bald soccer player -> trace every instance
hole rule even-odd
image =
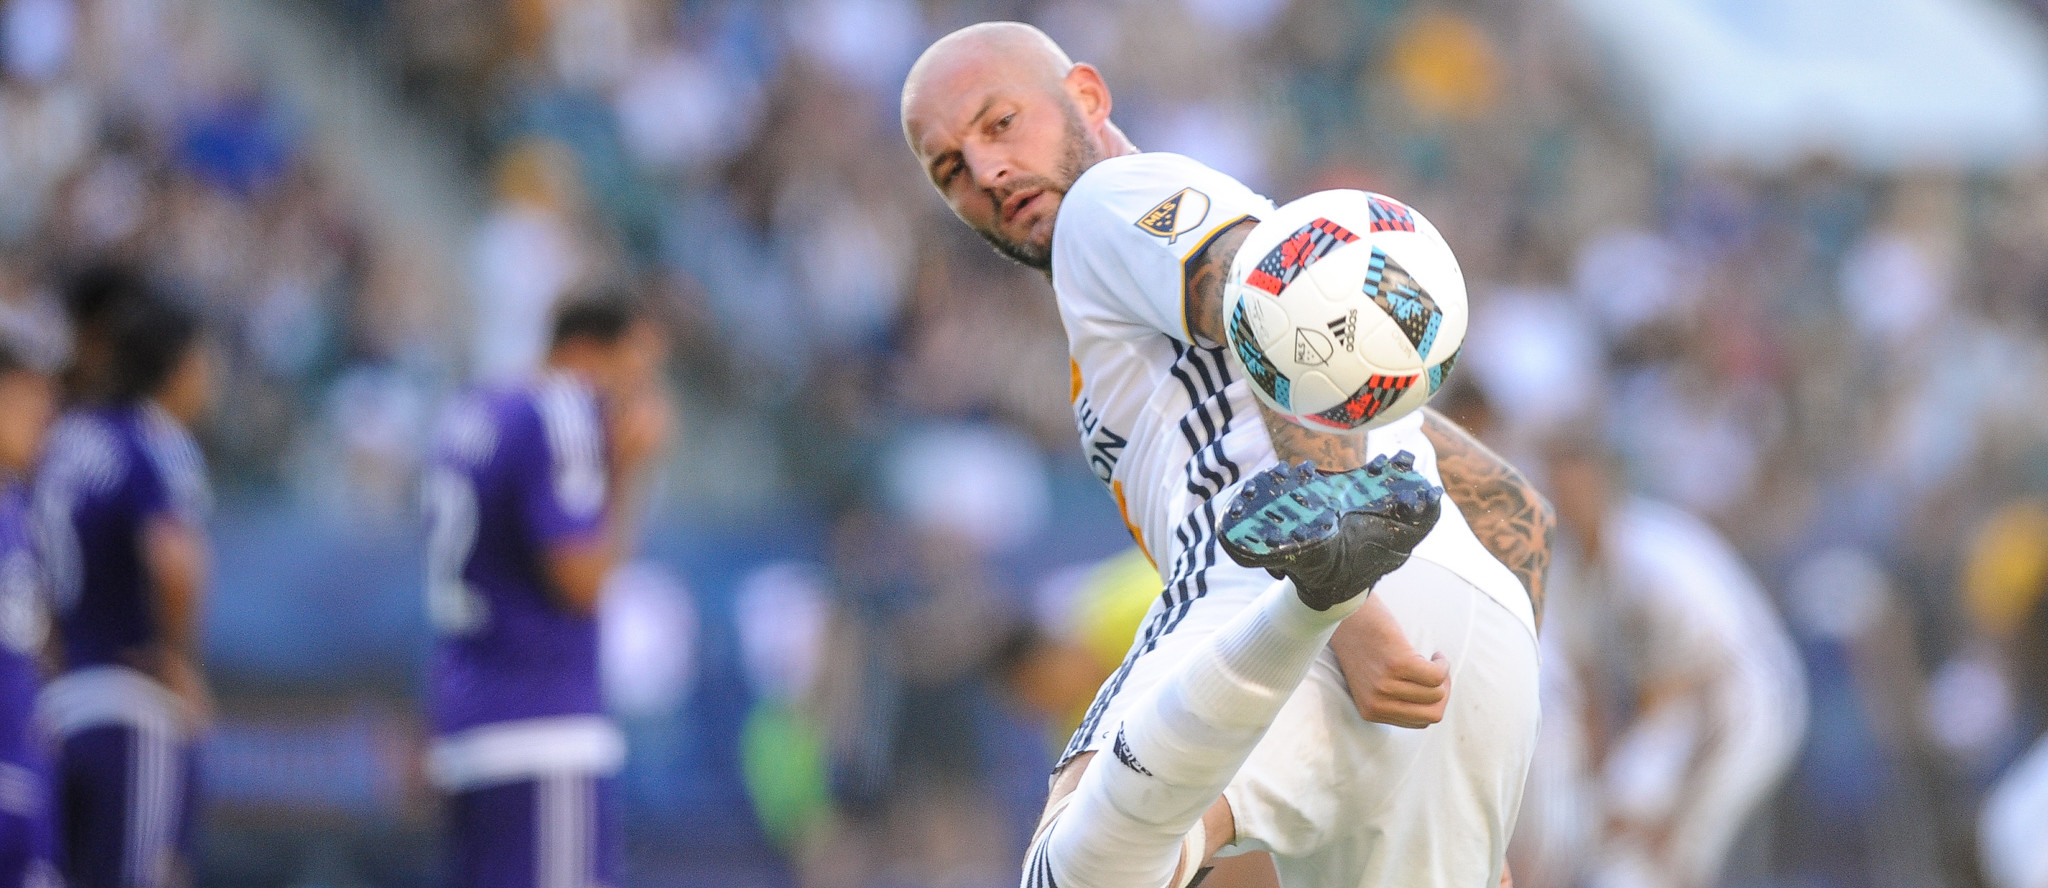
[[[1505,880],[1503,858],[1538,727],[1536,617],[1548,555],[1548,509],[1516,472],[1439,415],[1421,412],[1360,437],[1312,433],[1263,411],[1223,344],[1223,283],[1240,242],[1273,204],[1229,177],[1181,155],[1140,153],[1110,120],[1111,94],[1094,67],[1073,63],[1048,37],[1024,24],[988,23],[960,30],[933,44],[912,68],[901,100],[905,137],[953,212],[1005,256],[1048,273],[1069,335],[1074,406],[1085,454],[1165,582],[1124,663],[1104,685],[1054,773],[1049,802],[1024,866],[1028,888],[1156,888],[1188,885],[1214,857],[1269,850],[1284,885],[1489,887]],[[1294,491],[1330,493],[1329,475],[1275,470],[1282,460],[1336,473],[1370,473],[1400,493],[1317,519],[1343,530],[1317,538],[1278,583],[1219,540],[1218,526],[1251,477]],[[1406,699],[1443,704],[1440,723],[1400,710]],[[1437,509],[1438,482],[1458,508]]]

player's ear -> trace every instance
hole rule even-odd
[[[1112,105],[1110,92],[1099,71],[1087,63],[1076,63],[1069,71],[1062,82],[1083,117],[1092,126],[1099,126],[1109,118]]]

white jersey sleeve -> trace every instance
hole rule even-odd
[[[1068,301],[1067,310],[1078,318],[1106,325],[1124,324],[1147,332],[1163,332],[1185,343],[1194,341],[1184,315],[1185,264],[1218,234],[1240,219],[1263,217],[1274,204],[1232,178],[1185,156],[1166,153],[1143,153],[1106,159],[1085,172],[1062,199],[1054,232],[1052,266],[1055,289]]]

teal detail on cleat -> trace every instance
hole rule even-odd
[[[1251,556],[1284,556],[1270,540],[1301,540],[1319,538],[1333,529],[1339,515],[1356,512],[1383,512],[1393,508],[1420,511],[1424,506],[1420,499],[1433,485],[1414,470],[1414,457],[1404,450],[1392,460],[1380,454],[1360,470],[1331,474],[1316,472],[1307,460],[1295,467],[1277,466],[1260,473],[1247,483],[1227,513],[1229,520],[1223,532],[1224,539]],[[1311,473],[1304,478],[1298,470],[1306,468]],[[1256,520],[1243,520],[1249,514]]]
[[[1333,474],[1318,473],[1311,463],[1276,465],[1247,480],[1228,509],[1221,535],[1225,550],[1236,563],[1290,578],[1304,603],[1320,611],[1364,593],[1384,575],[1400,566],[1440,517],[1442,490],[1416,471],[1414,455],[1404,451],[1391,458],[1380,455],[1356,470]]]

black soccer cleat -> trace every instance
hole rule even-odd
[[[1344,473],[1323,474],[1307,461],[1294,466],[1279,464],[1246,481],[1230,506],[1223,523],[1222,544],[1238,565],[1265,568],[1276,577],[1291,578],[1302,601],[1315,610],[1325,610],[1369,591],[1379,579],[1402,565],[1440,517],[1442,491],[1414,469],[1414,456],[1404,450],[1393,457],[1377,456],[1363,467]]]

